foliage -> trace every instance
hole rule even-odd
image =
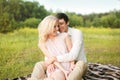
[[[97,27],[102,26],[100,27],[105,27],[116,28],[120,28],[120,22],[119,24],[120,19],[119,21],[120,16],[119,13],[120,15],[120,10],[116,11],[118,10],[113,10],[115,11],[112,11],[108,13],[104,13],[100,14],[102,13],[98,14],[92,13],[93,14],[85,15],[83,17],[84,25],[83,26],[91,27],[92,26]]]
[[[26,19],[24,22],[24,26],[32,27],[33,28],[37,28],[39,23],[42,21],[40,19],[32,18],[28,18],[30,19]]]
[[[0,32],[5,33],[11,31],[12,31],[21,27],[23,27],[23,26],[22,22],[26,20],[26,19],[33,18],[33,17],[37,19],[43,19],[46,15],[50,14],[48,12],[44,7],[45,6],[39,5],[39,3],[34,1],[34,2],[19,0],[0,0]],[[35,21],[37,22],[33,22],[36,23],[31,27],[34,27],[38,21]]]
[[[2,33],[6,33],[11,31],[15,31],[13,30],[21,28],[24,26],[25,26],[29,27],[28,26],[33,28],[34,26],[35,28],[39,20],[41,21],[45,16],[52,14],[56,14],[51,11],[47,11],[44,7],[44,6],[39,4],[38,2],[34,1],[33,2],[22,0],[0,0],[0,32]],[[92,27],[105,27],[116,28],[120,28],[120,10],[115,10],[111,11],[107,13],[100,13],[98,14],[94,13],[86,15],[77,14],[72,12],[64,12],[69,16],[70,20],[70,25],[71,27],[74,26]],[[31,18],[34,18],[33,22],[29,23]]]
[[[82,26],[83,24],[83,20],[81,16],[78,16],[74,13],[70,13],[69,12],[65,13],[69,16],[69,22],[71,27],[76,26]]]

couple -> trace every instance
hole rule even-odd
[[[39,35],[39,43],[38,45],[40,49],[41,49],[45,56],[45,61],[38,62],[34,67],[31,77],[29,80],[82,80],[82,77],[85,73],[87,69],[87,62],[86,57],[84,53],[84,49],[83,40],[82,32],[76,29],[75,29],[68,27],[69,25],[69,19],[67,15],[63,13],[59,13],[55,16],[48,16],[44,18],[41,22],[38,27]]]

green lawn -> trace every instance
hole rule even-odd
[[[17,31],[17,30],[11,33],[5,34],[1,34],[0,32],[0,80],[6,78],[14,78],[20,76],[24,76],[31,73],[34,65],[37,62],[43,60],[43,56],[42,52],[38,49],[38,34],[37,29],[24,28]],[[89,62],[98,62],[104,64],[111,64],[120,67],[120,33],[120,29],[101,28],[80,28],[82,31],[84,36],[84,40],[85,50],[88,61]]]
[[[114,29],[106,28],[108,29],[103,28],[99,29],[101,28],[97,29],[99,28],[81,28],[82,32],[83,30],[84,36],[85,49],[88,61],[89,62],[96,62],[104,64],[110,64],[120,67],[120,29]]]

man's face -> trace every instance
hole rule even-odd
[[[59,31],[62,32],[67,32],[68,30],[68,23],[65,22],[64,19],[59,19]]]

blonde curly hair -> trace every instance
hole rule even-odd
[[[57,18],[57,17],[51,15],[46,17],[45,17],[38,26],[39,40],[39,42],[43,42],[47,41],[48,37],[48,35],[54,31],[54,26],[56,23],[58,19]]]

